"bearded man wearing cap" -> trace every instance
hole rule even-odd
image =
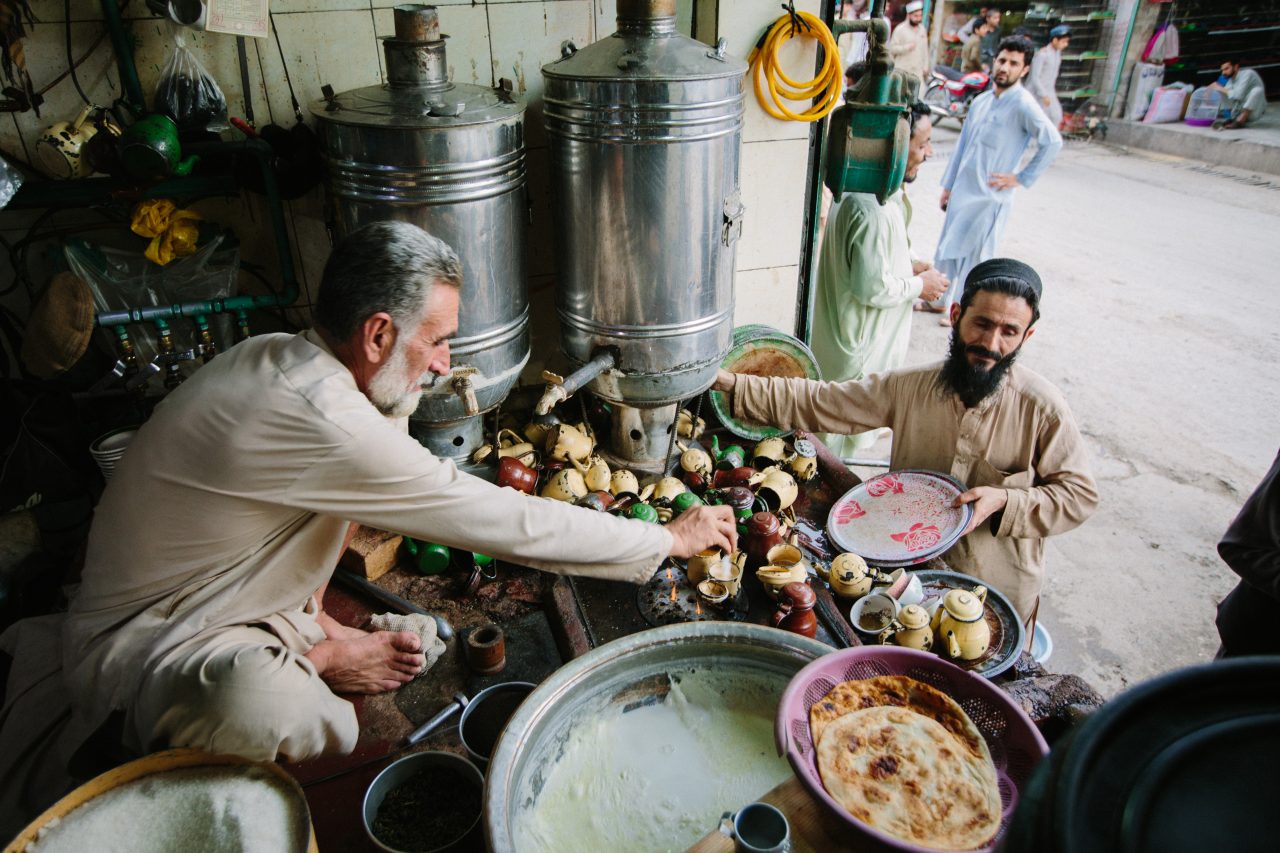
[[[928,55],[927,30],[923,23],[923,3],[916,0],[906,5],[906,19],[894,29],[889,41],[889,50],[895,68],[913,74],[918,80],[923,80],[929,64]]]
[[[1080,432],[1061,392],[1040,375],[1015,362],[1023,344],[1034,334],[1043,284],[1034,269],[1017,260],[999,258],[980,263],[969,275],[960,301],[950,308],[953,327],[949,356],[942,363],[878,374],[861,380],[838,382],[742,375],[721,371],[713,388],[731,394],[733,415],[745,420],[814,432],[854,433],[887,426],[893,430],[891,470],[918,468],[947,473],[968,486],[955,503],[973,505],[972,520],[961,538],[943,557],[952,568],[976,576],[1006,595],[1030,628],[1034,625],[1044,574],[1044,538],[1076,528],[1094,512],[1099,499]]]

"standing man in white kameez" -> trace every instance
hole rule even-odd
[[[894,30],[890,38],[888,47],[895,68],[915,75],[918,80],[924,81],[929,65],[927,35],[927,29],[923,23],[923,3],[917,0],[906,5],[906,18]]]
[[[1011,209],[1014,187],[1031,187],[1056,156],[1062,145],[1062,138],[1033,97],[1019,82],[1028,72],[1035,53],[1034,45],[1023,37],[1010,37],[1001,42],[994,64],[994,88],[976,97],[942,181],[941,208],[947,212],[934,261],[951,283],[941,300],[926,304],[933,310],[944,313],[939,324],[950,325],[950,307],[958,300],[960,288],[972,268],[995,255]],[[1028,164],[1019,170],[1020,161],[1033,141],[1039,146]]]
[[[1068,26],[1058,25],[1050,30],[1050,43],[1037,51],[1031,65],[1031,70],[1025,82],[1026,89],[1033,95],[1055,127],[1060,129],[1063,118],[1063,112],[1056,90],[1056,85],[1063,53],[1070,41],[1071,31]]]
[[[818,286],[811,346],[824,376],[831,381],[858,380],[902,366],[909,345],[911,306],[915,298],[937,299],[947,287],[947,279],[927,262],[912,259],[908,231],[911,208],[902,187],[882,203],[871,193],[846,193],[828,214],[818,266]],[[929,107],[919,102],[910,109],[912,131],[904,182],[916,179],[920,166],[932,155]],[[823,440],[832,450],[846,458],[875,443],[877,430],[850,436],[826,435]]]

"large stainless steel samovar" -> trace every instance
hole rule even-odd
[[[411,432],[436,455],[461,460],[483,443],[482,413],[496,407],[510,392],[529,356],[526,244],[528,223],[523,116],[524,104],[510,94],[509,85],[495,89],[448,82],[445,43],[434,6],[404,5],[394,9],[395,35],[384,39],[387,83],[335,95],[313,103],[328,167],[327,186],[339,237],[369,222],[393,219],[414,223],[455,248],[465,268],[459,330],[451,345],[453,372],[428,389],[410,423]]]
[[[665,461],[677,403],[706,391],[731,343],[735,247],[743,215],[738,183],[746,63],[725,53],[724,41],[715,49],[675,32],[675,0],[618,0],[617,33],[578,51],[566,42],[561,59],[543,67],[558,264],[557,301],[564,352],[578,370],[562,384],[550,387],[538,407],[542,411],[585,385],[615,408],[611,451],[633,467],[646,468]]]

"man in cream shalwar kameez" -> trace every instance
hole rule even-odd
[[[1062,145],[1062,137],[1033,98],[1019,83],[1035,50],[1026,39],[1012,38],[1003,41],[993,69],[995,88],[976,97],[942,180],[945,220],[935,255],[935,264],[952,282],[946,294],[932,306],[946,315],[957,298],[970,270],[982,261],[995,256],[1010,213],[1014,187],[1031,187],[1056,156]],[[1033,140],[1038,150],[1025,167],[1017,171],[1021,159]]]
[[[890,37],[888,47],[895,69],[910,73],[921,82],[925,79],[929,65],[929,54],[927,29],[923,23],[923,3],[918,0],[914,0],[906,6],[906,17],[893,31]]]
[[[820,254],[811,346],[824,378],[835,381],[857,379],[901,366],[909,345],[912,302],[918,297],[934,299],[942,292],[948,281],[928,264],[912,258],[908,232],[911,208],[904,189],[897,190],[881,205],[873,193],[847,193],[829,212]],[[913,110],[911,140],[903,182],[914,181],[923,162],[931,155],[931,120],[926,108]],[[825,435],[822,440],[837,453],[846,458],[875,443],[876,431],[851,436]]]
[[[93,735],[123,757],[171,746],[188,746],[265,760],[305,758],[353,749],[359,731],[353,706],[333,692],[319,650],[348,653],[347,673],[360,683],[362,667],[383,673],[381,690],[409,681],[423,665],[414,634],[363,634],[325,619],[313,594],[328,582],[351,521],[544,569],[635,582],[646,581],[686,533],[497,488],[432,455],[407,433],[407,421],[373,402],[401,349],[378,365],[359,362],[360,336],[385,308],[337,348],[318,331],[255,336],[213,359],[162,402],[131,444],[96,510],[82,580],[68,613],[21,621],[4,634],[0,646],[15,657],[0,728],[0,827],[12,831],[71,785],[80,747]],[[398,320],[391,338],[421,363],[408,374],[415,390],[428,358],[433,375],[448,372],[448,338],[457,330],[458,271],[452,287],[413,269],[412,288],[436,282],[419,311],[429,318],[418,328]],[[354,232],[335,251],[328,266],[354,246],[364,253],[351,269],[418,258],[440,246],[460,272],[453,250],[411,225],[383,223]],[[315,310],[322,322],[329,266]]]
[[[1034,622],[1044,575],[1044,538],[1071,530],[1094,513],[1099,494],[1089,470],[1088,455],[1078,427],[1061,392],[1041,376],[1013,361],[1022,345],[1031,335],[1039,304],[1040,280],[1028,266],[1009,259],[992,259],[975,269],[960,301],[953,308],[952,353],[947,362],[874,375],[859,381],[832,382],[736,375],[722,371],[713,389],[730,393],[733,415],[744,420],[809,431],[850,432],[890,426],[894,433],[890,470],[918,468],[947,473],[969,488],[959,499],[975,507],[971,529],[942,556],[950,567],[980,578],[1006,595],[1030,628]],[[956,362],[980,378],[983,364],[996,384],[984,390],[980,399],[967,401],[942,379]],[[1005,333],[1016,322],[1020,326],[1016,334]]]

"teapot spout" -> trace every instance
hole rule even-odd
[[[946,631],[946,639],[947,643],[946,650],[949,656],[954,659],[959,659],[961,656],[961,648],[953,630]]]

